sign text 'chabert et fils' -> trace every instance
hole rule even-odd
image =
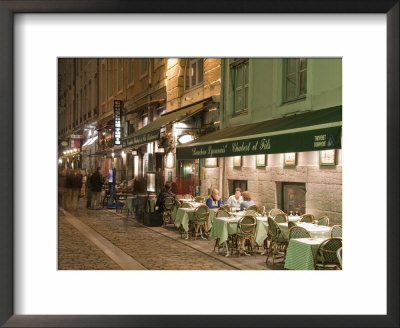
[[[211,145],[207,147],[192,147],[192,156],[197,156],[201,157],[206,156],[212,157],[216,155],[223,155],[228,153],[228,146],[231,146],[231,153],[236,154],[234,153],[253,152],[269,150],[271,146],[270,138],[261,138],[263,139],[258,139],[254,141],[243,141],[239,142],[227,143],[222,145],[214,146]]]

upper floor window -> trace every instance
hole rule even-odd
[[[142,118],[142,128],[146,126],[146,124],[147,126],[149,122],[148,117],[148,115],[146,114],[147,115],[143,115]]]
[[[306,97],[307,89],[307,59],[303,58],[289,58],[284,60],[284,80],[283,97],[283,101],[286,102],[304,98]]]
[[[189,89],[203,82],[204,71],[203,64],[204,59],[202,58],[196,58],[194,59],[187,59],[186,61],[185,72],[185,90]]]
[[[134,80],[134,59],[130,58],[127,63],[127,84],[130,85]]]
[[[106,97],[107,89],[106,91],[107,79],[106,65],[107,64],[103,63],[102,64],[101,73],[102,71],[101,80],[101,99],[103,103],[106,99]]]
[[[123,87],[123,59],[118,59],[118,92],[122,91]]]
[[[148,74],[148,66],[149,62],[148,58],[143,58],[139,60],[140,70],[140,78]]]
[[[239,113],[248,109],[249,81],[249,63],[248,59],[243,59],[235,61],[231,64],[233,84],[234,94],[234,113]]]
[[[154,58],[154,69],[156,69],[164,64],[164,58]]]

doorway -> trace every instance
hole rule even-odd
[[[178,194],[183,195],[187,194],[191,194],[192,196],[196,196],[198,191],[197,191],[199,184],[199,160],[197,159],[195,160],[179,160],[178,163],[177,173],[177,177],[176,181],[178,189]]]
[[[283,182],[282,185],[282,210],[289,215],[291,211],[294,215],[296,212],[300,215],[305,214],[306,208],[305,200],[306,198],[306,183]]]

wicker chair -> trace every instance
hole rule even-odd
[[[272,218],[268,217],[269,234],[271,239],[270,240],[270,245],[268,249],[267,254],[266,263],[268,263],[268,259],[271,252],[273,253],[272,264],[274,264],[275,256],[278,251],[278,248],[283,248],[285,253],[288,242],[287,241],[281,232],[278,226],[278,225]]]
[[[342,236],[342,225],[336,225],[332,226],[332,227],[330,231],[330,238],[341,238]]]
[[[208,236],[208,230],[207,223],[209,216],[209,210],[208,206],[204,205],[200,205],[200,206],[196,208],[194,212],[192,224],[193,228],[193,234],[195,241],[198,235],[200,235],[203,239],[202,227],[204,229],[204,233]]]
[[[283,211],[282,210],[275,208],[276,209],[271,209],[268,213],[268,217],[273,218],[278,214],[279,214]]]
[[[195,202],[201,203],[205,203],[205,198],[201,196],[196,196],[194,199]]]
[[[279,224],[279,223],[283,223],[287,222],[287,217],[285,213],[283,212],[282,212],[278,214],[273,218],[275,222]]]
[[[247,215],[251,215],[256,217],[260,217],[262,215],[258,212],[253,210],[246,210],[244,214]]]
[[[309,214],[303,214],[301,217],[299,222],[309,223],[313,223],[315,219],[314,216],[315,215]]]
[[[220,209],[216,212],[215,217],[230,217],[230,213],[223,209]],[[214,252],[217,247],[218,247],[218,251],[221,247],[219,244],[219,238],[217,238],[214,246]],[[231,236],[228,236],[228,240],[229,238]]]
[[[227,205],[229,204],[223,204],[225,205],[221,205],[218,209],[218,211],[220,210],[224,210],[228,212],[232,212],[231,206]]]
[[[237,236],[239,245],[238,258],[245,250],[246,241],[249,248],[249,252],[256,254],[255,243],[255,235],[257,220],[255,216],[249,215],[244,215],[238,222],[238,229]]]
[[[311,238],[311,236],[309,232],[305,229],[303,227],[295,226],[291,228],[290,228],[288,233],[289,239],[289,240],[292,239],[307,238]]]
[[[172,197],[166,197],[164,200],[164,207],[162,215],[163,217],[163,224],[165,225],[171,223],[172,223],[172,217],[171,215],[173,210],[176,205],[176,202],[174,198]]]
[[[339,261],[340,267],[341,270],[342,268],[342,247],[340,247],[337,251],[337,256]]]
[[[292,227],[296,227],[297,226],[295,222],[291,221],[288,221],[288,227],[289,231]]]
[[[179,207],[184,208],[194,208],[194,206],[192,204],[185,202]]]
[[[315,256],[315,262],[314,262],[316,270],[336,270],[340,269],[340,262],[337,255],[337,251],[342,247],[342,238],[329,238],[331,239],[324,240],[319,246]]]
[[[317,223],[318,225],[329,226],[329,218],[326,216],[321,217],[318,221],[317,219],[314,223]]]
[[[185,199],[189,200],[193,199],[193,196],[190,194],[186,194],[182,197]]]
[[[252,205],[251,205],[248,207],[247,207],[246,211],[251,211],[258,212],[259,210],[258,206],[254,204]]]
[[[265,216],[265,206],[259,206],[258,208],[258,212],[261,216]]]

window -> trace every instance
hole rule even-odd
[[[187,59],[186,61],[185,72],[185,90],[187,90],[203,82],[204,71],[203,64],[204,59],[202,58],[198,58],[196,59]]]
[[[285,60],[284,61],[284,80],[283,97],[283,101],[286,102],[304,98],[306,97],[307,89],[307,59],[303,58],[290,58]]]
[[[244,111],[248,109],[248,97],[249,65],[249,61],[241,59],[231,64],[234,94],[234,113],[239,113]]]
[[[123,87],[123,59],[118,59],[118,92],[121,92]]]
[[[148,59],[146,58],[144,58],[139,60],[140,70],[140,78],[141,78],[146,75],[148,74]]]
[[[164,63],[164,58],[154,58],[154,70],[163,65]]]
[[[148,123],[148,116],[147,114],[143,116],[142,119],[142,128],[146,126]]]
[[[106,65],[104,62],[102,65],[101,72],[102,70],[101,93],[101,99],[103,103],[106,99],[106,90],[107,78]]]
[[[109,98],[113,96],[113,86],[114,80],[113,61],[111,60],[109,60],[108,78],[108,96]]]
[[[127,68],[127,84],[129,85],[133,83],[134,79],[134,59],[128,59]]]

